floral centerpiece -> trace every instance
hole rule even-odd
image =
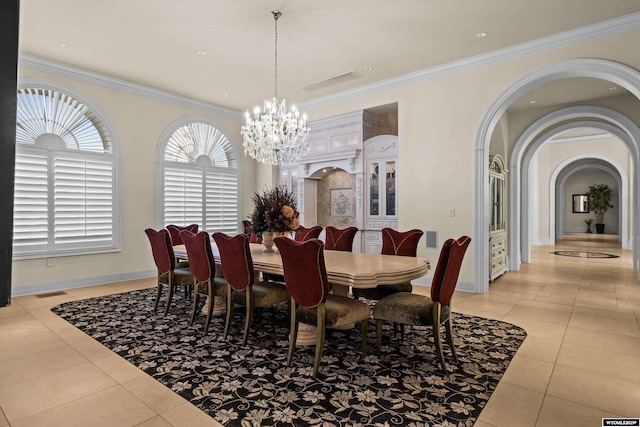
[[[254,193],[252,200],[254,204],[254,211],[249,217],[251,221],[253,232],[262,236],[266,251],[272,251],[273,240],[273,233],[278,234],[284,234],[298,229],[300,225],[299,218],[299,213],[296,208],[296,203],[292,193],[285,188],[276,186],[272,189],[265,190],[262,194]],[[271,249],[269,246],[269,240],[271,245]]]

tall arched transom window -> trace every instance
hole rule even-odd
[[[68,90],[45,85],[32,85],[19,88],[17,96],[16,151],[13,250],[16,259],[111,251],[119,248],[120,237],[118,215],[116,179],[118,172],[118,164],[113,147],[113,135],[99,111],[74,95],[69,95]]]
[[[196,223],[205,231],[216,232],[237,233],[239,218],[239,179],[237,157],[232,144],[222,131],[204,119],[182,119],[168,128],[161,142],[163,149],[160,164],[162,188],[160,198],[162,202],[162,224],[186,225]]]

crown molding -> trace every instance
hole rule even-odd
[[[82,69],[40,57],[23,53],[19,53],[19,66],[62,76],[106,87],[112,89],[118,90],[153,99],[203,111],[236,119],[243,119],[244,116],[242,112],[224,108],[208,103],[139,84],[99,73]]]
[[[443,76],[469,71],[474,69],[544,52],[626,32],[640,29],[640,11],[616,18],[589,25],[568,31],[537,39],[487,53],[473,56],[441,65],[436,66],[349,90],[308,101],[298,103],[298,109],[303,110],[308,110],[350,100],[359,97]]]

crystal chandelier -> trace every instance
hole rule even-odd
[[[278,101],[277,54],[277,22],[281,14],[278,10],[271,11],[275,21],[275,94],[272,100],[265,100],[263,110],[256,106],[252,115],[247,111],[245,124],[241,129],[243,140],[244,153],[249,155],[257,161],[269,165],[281,165],[296,162],[310,149],[307,140],[310,130],[307,126],[306,115],[298,111],[293,105],[287,110],[286,100]]]

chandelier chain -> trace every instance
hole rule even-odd
[[[274,31],[275,35],[274,52],[274,78],[275,98],[278,99],[278,24],[278,19],[282,14],[278,11],[272,11],[274,18]]]

